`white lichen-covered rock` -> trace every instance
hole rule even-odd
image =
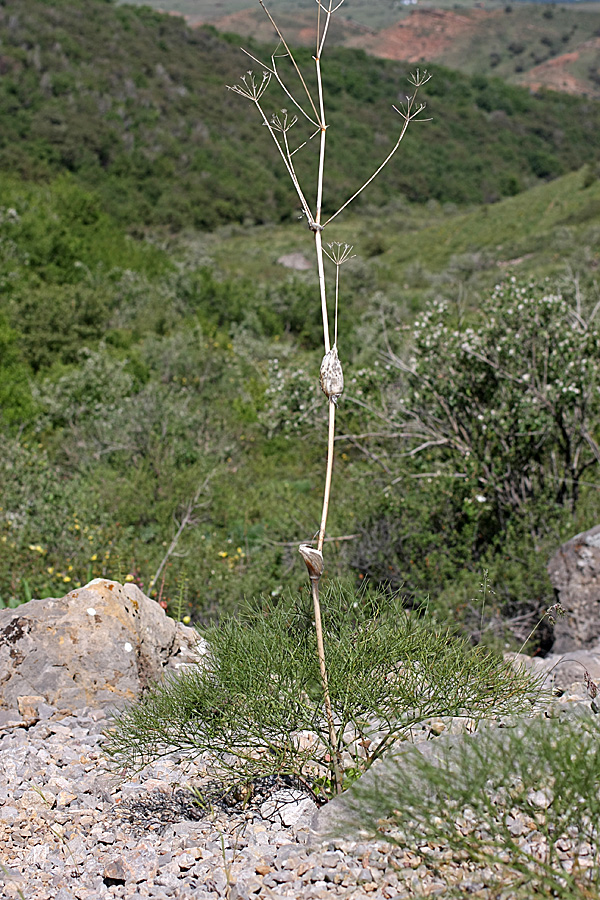
[[[161,677],[164,672],[188,664],[205,652],[206,647],[194,630],[170,619],[156,602],[145,595],[136,585],[97,579],[61,598],[35,599],[17,608],[0,610],[0,729],[36,722],[40,704],[73,710],[81,707],[119,708],[140,695],[149,683]]]

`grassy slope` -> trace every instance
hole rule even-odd
[[[122,221],[179,228],[186,225],[209,229],[227,221],[275,221],[293,216],[297,203],[265,130],[258,127],[256,113],[247,102],[225,90],[247,65],[238,48],[210,31],[188,29],[180,18],[161,16],[145,8],[117,7],[94,0],[55,0],[7,0],[0,10],[4,75],[0,81],[0,162],[5,170],[36,178],[67,170],[101,195],[105,207]],[[380,204],[399,192],[417,201],[433,197],[443,201],[478,202],[513,193],[541,179],[556,176],[593,158],[600,140],[600,104],[553,95],[535,96],[496,80],[472,79],[437,67],[425,94],[434,123],[412,128],[405,141],[402,167],[388,167],[370,192],[370,202]],[[400,121],[389,107],[403,95],[408,69],[401,63],[370,59],[363,52],[333,49],[326,59],[325,76],[330,127],[329,182],[325,205],[332,212],[393,145]],[[301,179],[313,184],[316,159],[312,145],[296,157]],[[275,93],[266,103],[267,109],[277,108],[282,102]],[[310,51],[303,50],[299,57],[310,67]]]
[[[214,471],[209,494],[198,511],[198,526],[187,530],[178,548],[188,555],[171,561],[162,595],[175,605],[181,587],[198,615],[236,606],[242,595],[301,585],[306,576],[293,548],[277,543],[309,538],[318,521],[322,474],[322,444],[313,438],[289,441],[282,432],[269,440],[263,413],[269,359],[277,356],[287,371],[305,370],[301,402],[318,368],[318,303],[313,324],[309,304],[317,295],[314,270],[295,278],[276,261],[281,253],[302,249],[310,259],[311,237],[301,224],[253,228],[230,226],[210,235],[190,232],[160,251],[129,240],[68,177],[46,187],[24,186],[2,178],[3,201],[18,211],[20,221],[2,225],[6,254],[0,258],[3,293],[0,316],[14,314],[8,348],[27,354],[12,370],[0,353],[0,388],[30,379],[43,397],[70,396],[69,416],[49,417],[24,397],[20,420],[38,424],[16,443],[4,442],[0,478],[0,597],[53,594],[95,575],[134,576],[146,587],[173,534],[173,522],[209,471]],[[388,324],[407,322],[426,297],[439,294],[471,302],[508,273],[563,276],[569,267],[580,275],[585,295],[592,298],[599,261],[600,182],[579,171],[494,205],[463,210],[431,204],[429,208],[401,203],[345,218],[329,237],[353,242],[358,256],[342,275],[342,332],[349,381],[358,368],[372,366],[382,344],[381,309],[387,308]],[[350,443],[339,444],[330,535],[354,532],[371,512],[387,502],[383,490],[389,479]],[[353,541],[328,547],[328,573],[349,573],[357,563]],[[459,591],[475,596],[478,563],[466,563]],[[587,503],[570,529],[583,530],[597,518],[597,505]],[[534,569],[529,587],[515,564],[517,590],[544,590]],[[45,367],[34,375],[22,361],[36,358],[41,347],[46,351]],[[225,279],[221,290],[197,269],[200,262]],[[289,328],[278,318],[294,303],[299,315]],[[87,356],[76,353],[83,345],[91,348],[95,367],[82,374]],[[95,393],[104,364],[114,376]],[[124,361],[131,386],[119,389]],[[347,405],[339,412],[344,423],[352,410]]]
[[[481,283],[493,284],[507,271],[534,277],[554,276],[564,273],[567,262],[582,264],[586,246],[591,254],[586,265],[590,276],[600,264],[599,246],[600,226],[600,180],[583,187],[588,169],[584,169],[495,204],[476,207],[463,211],[433,204],[428,207],[402,205],[361,217],[350,214],[330,233],[330,238],[351,243],[362,259],[368,259],[370,248],[376,246],[381,250],[368,261],[378,286],[386,290],[412,279],[410,272],[419,266],[434,274],[443,272],[455,256],[483,253],[478,269]],[[227,277],[247,276],[268,281],[281,277],[283,269],[276,261],[282,255],[299,251],[311,260],[312,240],[301,225],[288,225],[278,228],[261,228],[250,231],[220,232],[203,242],[204,248]]]

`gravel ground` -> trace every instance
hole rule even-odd
[[[3,897],[31,900],[61,900],[103,898],[192,898],[202,900],[296,897],[309,898],[345,897],[396,900],[417,896],[443,896],[449,884],[460,884],[465,896],[490,897],[494,873],[467,861],[459,861],[444,849],[428,847],[401,848],[384,843],[319,838],[310,827],[316,808],[310,799],[284,784],[271,786],[243,812],[218,808],[200,818],[184,786],[207,778],[199,767],[181,767],[176,756],[168,757],[136,775],[117,775],[108,771],[101,749],[101,734],[109,723],[103,710],[82,709],[76,715],[47,706],[40,708],[41,720],[29,728],[13,728],[0,737],[0,881]],[[584,685],[574,685],[556,703],[590,704]],[[435,722],[415,736],[421,740],[441,732],[443,723]]]

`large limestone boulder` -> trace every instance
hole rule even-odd
[[[135,585],[97,579],[61,598],[35,599],[15,609],[0,609],[0,729],[36,722],[42,705],[72,710],[86,706],[98,708],[119,708],[139,696],[147,685],[165,672],[190,663],[205,651],[206,647],[194,630],[168,618],[162,608]]]
[[[566,613],[564,617],[557,618],[554,630],[555,640],[552,651],[561,654],[572,650],[600,648],[600,524],[587,531],[576,536],[561,546],[548,563],[548,573],[559,600]]]

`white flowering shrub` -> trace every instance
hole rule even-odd
[[[561,295],[531,284],[521,286],[514,280],[498,286],[481,308],[476,320],[468,324],[457,323],[454,311],[444,301],[433,303],[414,323],[414,353],[408,362],[393,356],[392,361],[406,373],[407,383],[396,413],[414,444],[413,451],[437,448],[444,469],[476,483],[480,503],[488,503],[503,527],[512,513],[522,513],[531,499],[544,499],[561,507],[574,508],[583,473],[600,460],[596,431],[600,406],[600,340],[591,315],[587,321],[581,310],[572,308]]]
[[[320,400],[321,396],[318,379],[313,374],[302,367],[284,367],[276,357],[268,361],[268,385],[265,392],[265,405],[260,415],[260,421],[266,429],[269,438],[279,434],[289,435],[293,433],[299,433],[307,429],[312,430],[316,423],[320,424],[322,416],[317,416],[322,406]]]

